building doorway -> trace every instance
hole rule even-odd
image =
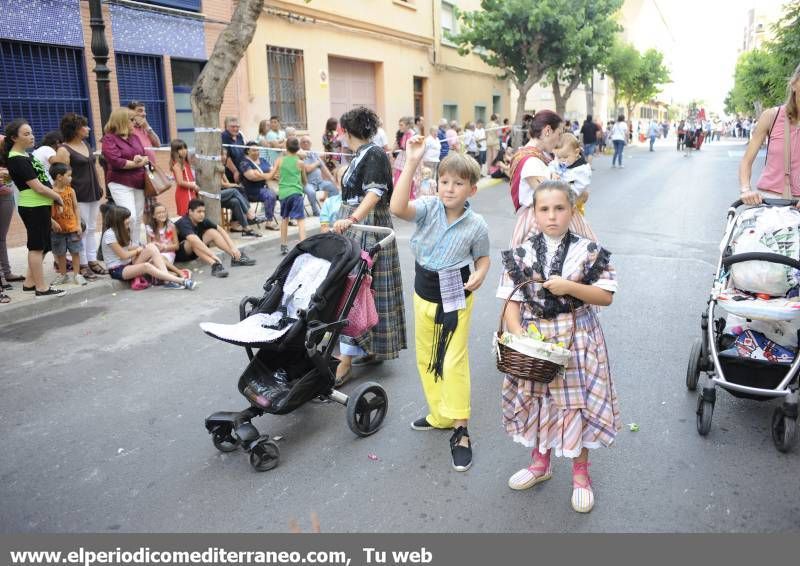
[[[376,90],[375,67],[374,63],[335,57],[329,57],[329,72],[331,116],[338,120],[341,115],[353,108],[359,106],[364,106],[376,112]]]

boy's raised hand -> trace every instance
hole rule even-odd
[[[407,162],[412,161],[416,163],[422,160],[425,150],[425,137],[417,135],[409,139],[406,146]]]

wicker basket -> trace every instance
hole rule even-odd
[[[499,327],[495,338],[496,350],[496,364],[499,371],[518,379],[524,379],[536,381],[542,383],[550,383],[560,374],[564,367],[549,360],[532,357],[517,351],[501,342],[501,337],[503,333],[503,325],[504,317],[508,304],[515,293],[526,285],[537,282],[533,280],[529,280],[517,285],[514,290],[506,300],[500,316]],[[571,311],[573,322],[572,331],[567,349],[571,349],[574,339],[576,324],[576,314],[573,307]]]

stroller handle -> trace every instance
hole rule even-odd
[[[793,206],[800,202],[800,199],[780,199],[762,198],[762,205],[773,206]],[[745,204],[740,198],[732,203],[731,208],[735,209]]]
[[[800,270],[800,261],[794,259],[789,257],[774,253],[754,252],[748,252],[731,255],[722,259],[722,265],[726,267],[737,263],[749,261],[765,261],[767,262],[781,264]]]
[[[378,242],[377,245],[379,249],[383,249],[387,245],[395,239],[395,233],[393,229],[385,227],[357,224],[353,224],[350,228],[350,230],[361,232],[367,232],[385,235],[385,237]]]

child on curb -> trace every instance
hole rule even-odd
[[[149,223],[145,225],[147,239],[148,243],[155,245],[160,252],[168,271],[180,277],[191,279],[191,272],[187,269],[182,270],[177,268],[174,264],[176,255],[179,245],[177,230],[176,226],[170,220],[168,216],[166,207],[158,202],[155,206]]]
[[[286,144],[287,154],[277,159],[274,167],[270,175],[270,179],[279,176],[279,188],[280,214],[282,219],[280,228],[281,248],[281,254],[285,256],[288,252],[288,228],[290,219],[296,220],[299,231],[299,240],[303,241],[305,237],[304,187],[307,183],[304,162],[296,155],[300,148],[298,137],[294,137],[287,140]]]
[[[592,170],[590,165],[583,156],[582,146],[576,136],[570,133],[562,133],[561,144],[555,151],[556,158],[550,164],[556,174],[554,177],[569,185],[576,196],[576,212],[573,218],[573,229],[578,233],[596,242],[597,238],[585,218],[585,204],[588,200],[592,174]]]
[[[331,231],[332,226],[339,217],[339,210],[341,207],[341,179],[348,166],[339,166],[334,172],[335,183],[340,192],[325,198],[320,209],[320,232],[325,233]]]
[[[617,289],[615,270],[610,264],[610,253],[589,239],[573,234],[569,229],[576,201],[575,193],[562,181],[544,181],[534,190],[532,204],[539,231],[516,248],[502,252],[505,274],[497,293],[498,299],[510,299],[504,319],[507,332],[520,336],[533,324],[546,342],[571,344],[571,356],[564,374],[547,384],[505,375],[502,390],[502,412],[506,432],[516,441],[532,449],[532,463],[510,477],[508,484],[511,489],[524,490],[551,478],[551,453],[573,459],[573,489],[571,503],[575,512],[590,512],[595,502],[589,473],[588,450],[612,445],[621,426],[618,405],[603,333],[593,305],[609,306]],[[515,286],[531,281],[514,294]]]
[[[439,190],[437,197],[423,197],[410,202],[412,178],[424,154],[424,138],[417,136],[408,141],[406,148],[406,162],[391,197],[390,211],[401,219],[416,222],[416,230],[410,242],[416,261],[414,304],[417,364],[430,414],[413,422],[411,426],[414,430],[455,429],[450,441],[452,465],[456,471],[466,471],[472,466],[472,449],[467,427],[470,416],[470,379],[468,343],[470,321],[474,298],[472,294],[482,285],[490,266],[488,225],[481,216],[473,211],[467,199],[475,195],[481,174],[479,164],[471,157],[456,153],[449,154],[438,166]],[[475,271],[470,273],[469,263],[474,263]]]
[[[59,274],[51,285],[57,286],[70,282],[76,285],[87,285],[87,280],[80,274],[80,253],[83,249],[82,238],[82,231],[79,208],[76,195],[71,186],[72,178],[72,171],[70,167],[62,163],[55,163],[50,168],[49,173],[54,185],[53,189],[61,196],[64,203],[63,207],[53,204],[52,209],[52,219],[59,227],[59,231],[52,230],[51,235],[51,242],[52,252],[57,261]],[[71,255],[73,274],[71,278],[67,275],[67,251]]]
[[[104,221],[104,231],[101,239],[102,253],[111,278],[123,281],[131,280],[139,276],[147,275],[167,282],[163,288],[194,290],[197,284],[192,279],[176,276],[168,271],[158,248],[153,244],[147,244],[144,248],[137,246],[131,248],[130,235],[131,213],[126,207],[112,206],[106,210]]]

